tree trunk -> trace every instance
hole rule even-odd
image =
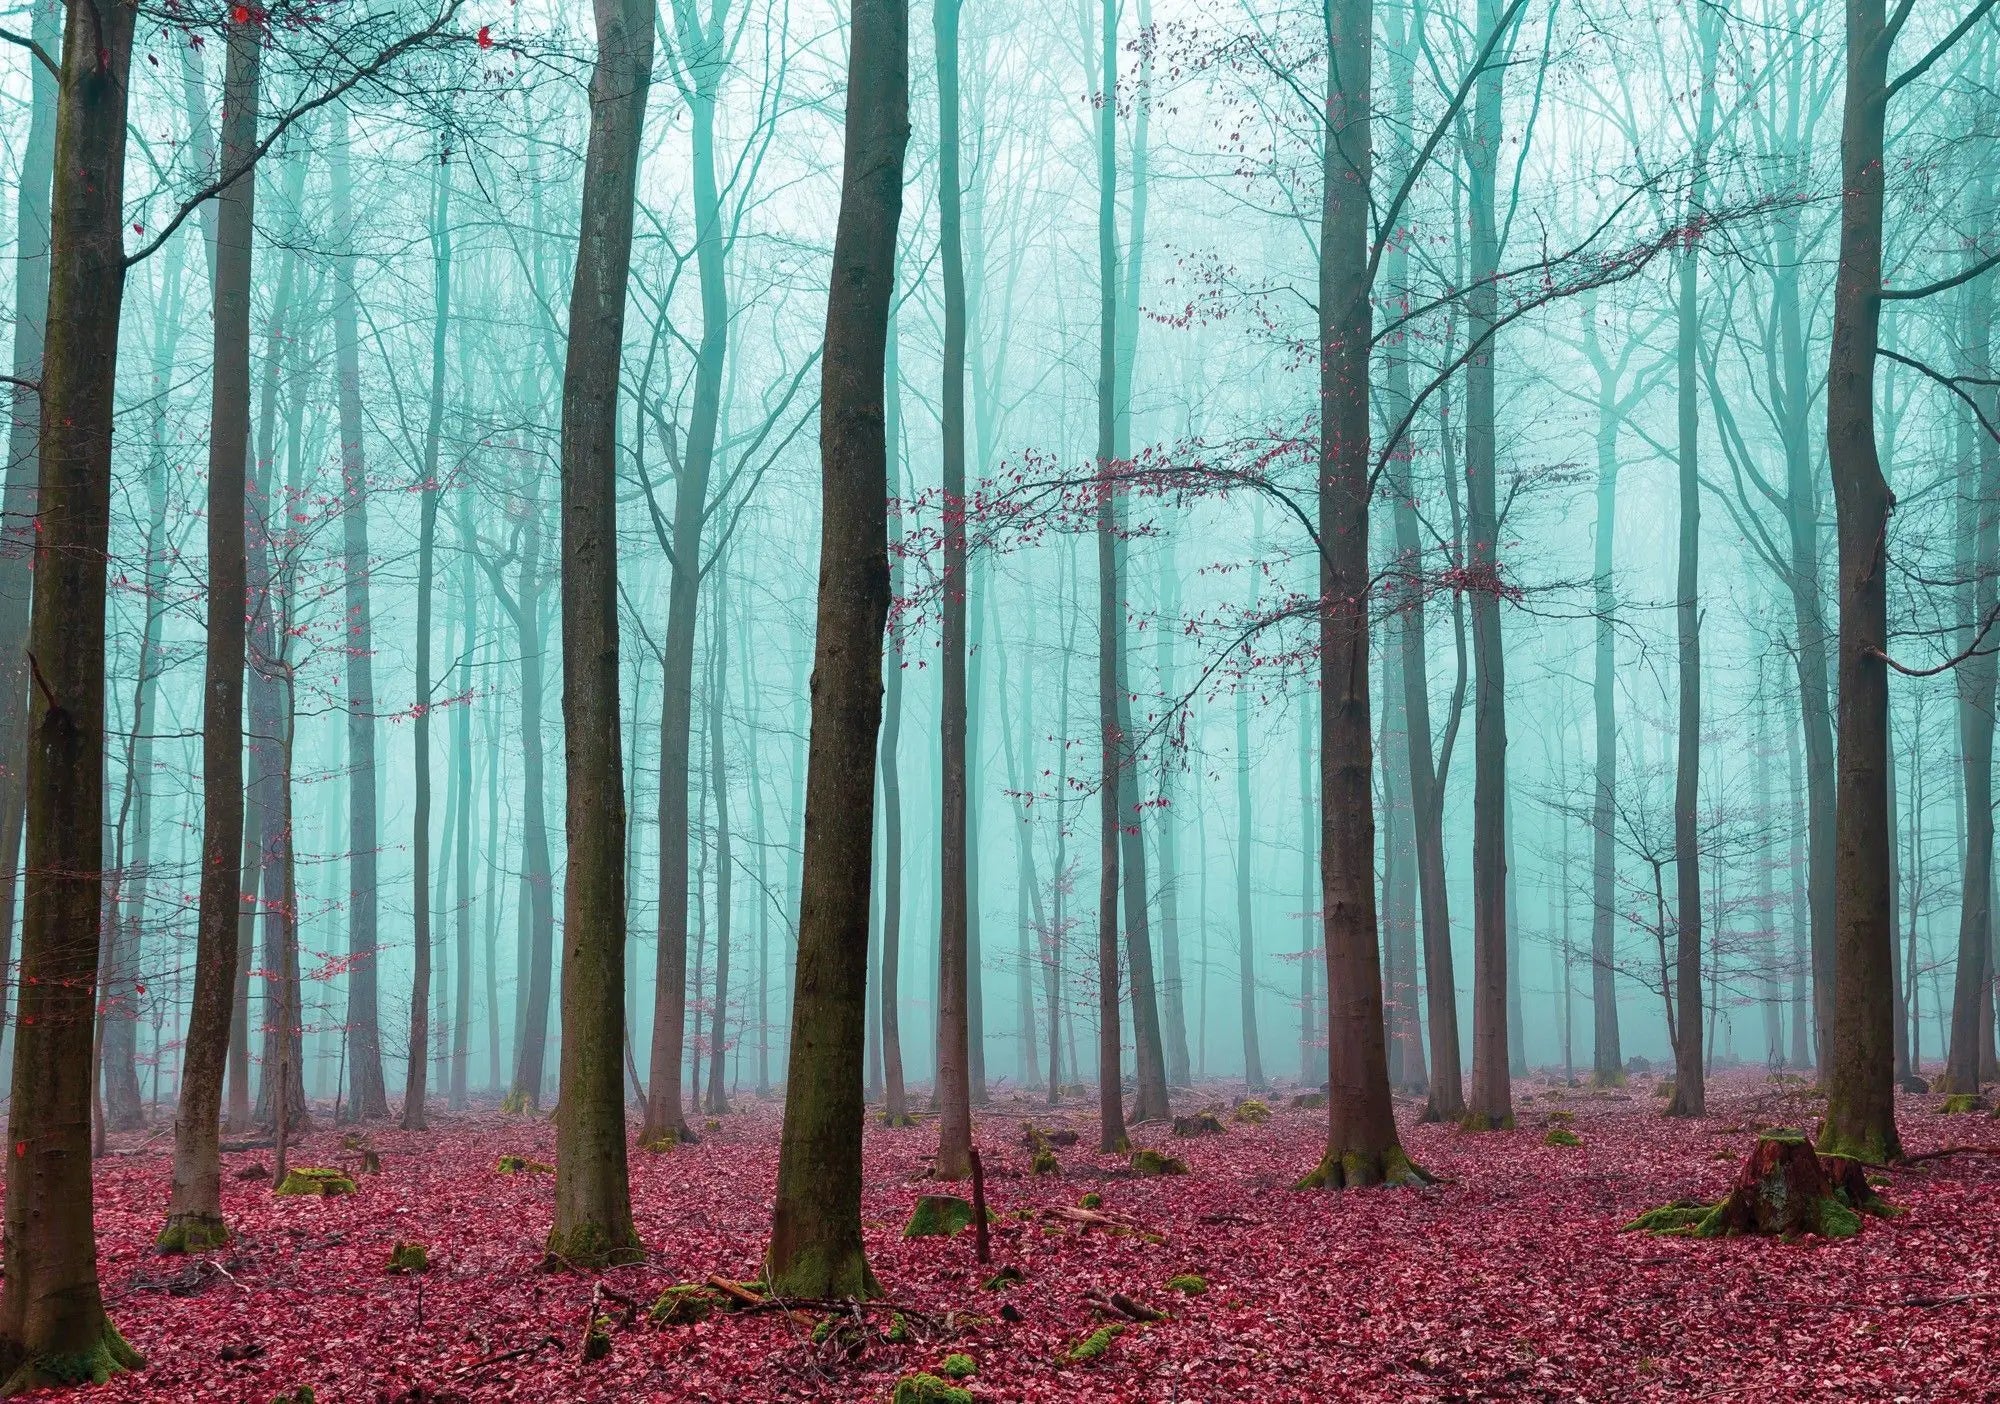
[[[509,1102],[522,1112],[540,1109],[545,1075],[554,936],[553,877],[547,830],[544,725],[545,690],[542,552],[539,494],[531,490],[518,501],[523,525],[516,622],[519,639],[523,794],[522,907],[524,960],[519,967],[521,1016]]]
[[[643,1256],[630,1209],[623,1097],[625,898],[625,814],[622,781],[616,514],[618,389],[638,171],[653,53],[654,6],[650,0],[595,0],[598,53],[590,87],[591,113],[563,389],[561,515],[563,699],[567,842],[555,1221],[546,1244],[549,1259],[589,1269],[638,1260]]]
[[[718,561],[711,643],[711,674],[708,706],[709,752],[716,819],[717,868],[716,927],[717,938],[716,975],[712,1005],[709,1072],[704,1111],[712,1117],[729,1112],[723,1075],[730,971],[732,898],[732,857],[724,715],[726,702],[727,640],[726,597],[722,562]]]
[[[902,858],[901,793],[898,753],[902,707],[903,640],[899,624],[891,624],[889,651],[883,668],[884,696],[880,743],[880,767],[883,813],[883,877],[880,983],[881,1042],[884,1060],[884,1123],[894,1128],[910,1125],[900,1034],[899,979],[901,962]],[[892,308],[886,334],[884,404],[887,481],[891,489],[887,520],[890,598],[901,594],[902,521],[900,507],[901,416],[897,318]]]
[[[1618,442],[1624,414],[1614,381],[1600,373],[1596,441],[1597,467],[1593,556],[1594,601],[1593,699],[1594,737],[1592,832],[1592,922],[1593,1084],[1600,1088],[1622,1086],[1625,1081],[1616,986],[1616,848],[1617,780],[1615,539]],[[1596,342],[1594,304],[1586,336],[1593,348]]]
[[[1235,711],[1237,839],[1235,861],[1239,1007],[1246,1087],[1251,1093],[1262,1091],[1266,1085],[1261,1058],[1256,1011],[1257,986],[1251,880],[1254,833],[1250,782],[1248,681],[1239,679],[1236,688]],[[1256,608],[1254,577],[1252,611]]]
[[[1165,1030],[1165,1055],[1168,1083],[1179,1088],[1192,1083],[1186,1023],[1179,892],[1180,877],[1178,828],[1172,804],[1174,771],[1179,761],[1164,745],[1159,763],[1159,804],[1155,814],[1154,828],[1158,859],[1158,883],[1163,970],[1161,985]],[[1157,662],[1161,692],[1171,706],[1177,698],[1174,663],[1174,618],[1180,610],[1173,536],[1161,544],[1161,623],[1156,632]],[[1022,842],[1028,844],[1028,829],[1022,828]],[[1024,700],[1024,726],[1029,705]]]
[[[829,286],[821,396],[822,520],[796,978],[788,1084],[767,1276],[772,1291],[801,1296],[873,1296],[880,1291],[864,1257],[860,1222],[863,1051],[873,793],[882,698],[882,639],[888,609],[887,484],[882,395],[908,126],[908,14],[902,0],[856,0],[852,13],[841,199]]]
[[[58,79],[38,63],[29,63],[29,123],[19,157],[12,373],[16,383],[9,388],[10,422],[0,524],[0,971],[13,970],[13,938],[18,866],[22,835],[26,746],[31,706],[25,650],[29,627],[41,401],[33,387],[41,382],[49,300],[51,208],[58,105]],[[30,9],[30,35],[46,54],[59,53],[64,8],[54,0],[35,0]],[[6,1041],[6,1008],[13,981],[0,978],[0,1045]]]
[[[1497,163],[1502,136],[1503,67],[1488,63],[1477,78],[1467,163],[1470,224],[1470,333],[1478,347],[1468,364],[1466,420],[1467,566],[1472,582],[1473,638],[1476,670],[1473,847],[1474,951],[1474,1044],[1472,1089],[1465,1122],[1469,1129],[1501,1129],[1513,1126],[1507,1017],[1507,940],[1505,863],[1506,719],[1496,496],[1497,455],[1493,345],[1497,316],[1498,236],[1496,226]],[[1491,35],[1500,19],[1498,0],[1479,0],[1477,33]]]
[[[1391,1086],[1405,1092],[1422,1093],[1428,1090],[1417,968],[1417,883],[1414,812],[1409,793],[1411,757],[1403,672],[1403,633],[1412,603],[1390,612],[1386,624],[1387,638],[1383,655],[1381,777],[1386,827],[1382,881],[1384,944],[1387,953],[1385,994]],[[1392,592],[1396,584],[1392,573],[1388,578]]]
[[[1373,171],[1372,128],[1373,0],[1338,0],[1327,9],[1328,70],[1318,293],[1321,426],[1319,450],[1320,728],[1320,841],[1328,1000],[1328,1136],[1324,1158],[1304,1184],[1332,1188],[1423,1182],[1400,1148],[1389,1082],[1376,899],[1373,745],[1369,684],[1370,355],[1372,326],[1369,188]]]
[[[213,285],[214,350],[209,467],[207,641],[203,702],[203,862],[199,888],[194,986],[185,1042],[181,1096],[175,1119],[175,1156],[166,1224],[157,1242],[166,1251],[202,1251],[228,1241],[220,1200],[219,1122],[224,1072],[235,1017],[245,826],[243,773],[246,580],[245,513],[250,387],[249,348],[255,177],[247,172],[218,195],[217,255]],[[228,26],[222,159],[228,171],[244,169],[257,138],[261,35],[257,23],[245,20]]]
[[[378,996],[378,793],[367,474],[361,394],[353,243],[354,221],[346,106],[335,102],[329,164],[333,206],[345,237],[335,261],[334,321],[342,481],[343,580],[347,618],[348,875],[346,901],[349,958],[347,1023],[351,1116],[360,1121],[388,1116],[381,1059]]]
[[[965,509],[965,287],[961,219],[958,0],[939,0],[933,9],[939,103],[940,256],[944,295],[943,380],[941,395],[943,521],[942,636],[940,721],[941,769],[940,849],[941,853],[937,1073],[939,1146],[932,1170],[943,1179],[959,1179],[971,1175],[970,1010],[968,984],[967,653],[968,581]]]
[[[57,180],[51,202],[48,319],[42,371],[37,530],[28,656],[36,687],[26,769],[26,874],[20,957],[21,996],[8,1121],[11,1166],[5,1185],[4,1282],[0,1294],[0,1393],[109,1375],[141,1364],[104,1313],[96,1270],[89,1138],[92,1020],[102,903],[103,708],[111,450],[119,318],[124,282],[122,183],[134,9],[73,6],[67,9],[56,125]]]
[[[440,438],[442,426],[446,348],[449,325],[451,256],[450,206],[452,177],[448,156],[441,152],[435,174],[432,231],[434,305],[430,388],[420,500],[416,614],[416,666],[413,727],[413,792],[412,880],[414,969],[410,1011],[411,1023],[401,1124],[404,1130],[425,1129],[429,1064],[432,945],[430,718],[434,685],[431,670],[431,647]]]
[[[1848,0],[1839,256],[1827,388],[1828,463],[1834,490],[1839,551],[1838,726],[1834,932],[1834,1017],[1830,1055],[1821,1057],[1828,1100],[1820,1150],[1879,1165],[1900,1156],[1892,1077],[1893,919],[1888,889],[1887,766],[1888,725],[1886,532],[1894,501],[1877,459],[1873,391],[1882,281],[1883,171],[1888,43],[1881,0]]]

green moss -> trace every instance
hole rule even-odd
[[[1338,1158],[1328,1155],[1294,1186],[1299,1190],[1360,1188],[1378,1186],[1394,1188],[1423,1186],[1432,1182],[1432,1177],[1411,1162],[1399,1146],[1394,1145],[1379,1153],[1352,1151],[1342,1153]]]
[[[393,1275],[419,1274],[427,1271],[430,1266],[427,1247],[422,1242],[398,1242],[394,1244],[388,1260],[388,1272]]]
[[[1070,1347],[1064,1354],[1064,1360],[1069,1363],[1082,1363],[1100,1358],[1107,1353],[1112,1343],[1123,1330],[1122,1325],[1112,1324],[1100,1328]]]
[[[822,1344],[832,1337],[843,1324],[843,1318],[829,1315],[821,1318],[815,1325],[810,1337],[811,1342],[816,1345]]]
[[[1511,1131],[1515,1129],[1515,1120],[1511,1112],[1497,1116],[1483,1112],[1468,1111],[1460,1119],[1458,1125],[1461,1130],[1476,1133]]]
[[[289,1170],[283,1180],[273,1192],[278,1195],[331,1197],[356,1193],[356,1183],[341,1170],[321,1167],[296,1167]]]
[[[1168,1175],[1181,1175],[1187,1173],[1188,1167],[1183,1160],[1146,1148],[1132,1152],[1130,1159],[1130,1167],[1136,1174],[1146,1177]]]
[[[1020,1268],[1008,1264],[983,1283],[984,1290],[993,1291],[1004,1290],[1024,1280]]]
[[[970,1391],[931,1374],[917,1373],[899,1378],[892,1396],[892,1404],[974,1404],[974,1397]]]
[[[523,1091],[514,1091],[507,1094],[501,1102],[500,1109],[505,1115],[526,1115],[530,1110],[527,1094]]]
[[[582,1354],[584,1364],[595,1363],[608,1357],[612,1353],[611,1322],[610,1317],[599,1315],[594,1317],[585,1338]]]
[[[1173,1276],[1167,1280],[1166,1287],[1190,1296],[1204,1295],[1208,1289],[1208,1284],[1203,1276],[1193,1273],[1185,1273]]]
[[[508,1154],[499,1157],[495,1165],[496,1172],[502,1174],[553,1173],[555,1169],[553,1165],[515,1155]]]
[[[679,1141],[677,1134],[670,1129],[657,1134],[650,1139],[642,1139],[639,1143],[640,1149],[655,1154],[661,1154],[669,1152],[677,1148]]]
[[[900,1129],[914,1127],[917,1123],[915,1118],[907,1113],[897,1116],[884,1110],[879,1119],[880,1123],[887,1128]]]
[[[928,1236],[952,1236],[973,1223],[973,1206],[960,1197],[945,1195],[926,1195],[919,1198],[913,1208],[903,1234],[906,1239]]]
[[[1582,1139],[1573,1132],[1562,1127],[1552,1127],[1545,1134],[1543,1141],[1545,1145],[1555,1147],[1581,1147]]]
[[[1627,1081],[1625,1071],[1621,1067],[1603,1071],[1593,1071],[1589,1085],[1594,1089],[1605,1090],[1625,1087]]]
[[[587,1221],[566,1232],[559,1228],[552,1228],[545,1241],[545,1267],[591,1270],[635,1263],[644,1260],[644,1252],[635,1232],[628,1222],[615,1232],[597,1223]]]
[[[885,1342],[896,1344],[907,1342],[911,1336],[907,1321],[901,1312],[892,1312],[888,1327],[882,1334],[882,1338]]]
[[[701,1286],[690,1284],[680,1284],[667,1287],[647,1311],[648,1323],[660,1326],[677,1326],[692,1325],[708,1318],[713,1312],[717,1304],[716,1294]]]
[[[1678,1200],[1670,1204],[1646,1211],[1624,1225],[1622,1231],[1644,1231],[1660,1234],[1688,1235],[1709,1216],[1715,1206],[1692,1200]]]
[[[1052,1149],[1052,1144],[1047,1134],[1030,1121],[1023,1121],[1022,1126],[1022,1142],[1030,1150],[1037,1153],[1045,1152]]]
[[[1095,1192],[1090,1192],[1083,1195],[1079,1202],[1079,1207],[1086,1209],[1099,1209],[1103,1205],[1102,1196]]]
[[[962,1353],[952,1353],[945,1356],[941,1367],[944,1375],[953,1380],[962,1380],[974,1377],[978,1372],[976,1363],[972,1356]]]
[[[1234,1119],[1240,1123],[1255,1125],[1262,1125],[1270,1119],[1271,1113],[1267,1104],[1258,1099],[1246,1099],[1238,1103],[1234,1113]]]
[[[227,1246],[231,1239],[231,1234],[222,1218],[202,1215],[179,1215],[169,1220],[156,1241],[156,1251],[162,1254],[199,1253]]]
[[[1983,1097],[1975,1092],[1949,1094],[1945,1099],[1940,1109],[1941,1113],[1948,1115],[1970,1114],[1987,1110],[1988,1105]]]
[[[289,1391],[283,1391],[273,1397],[271,1404],[316,1404],[316,1392],[312,1385],[306,1384]]]
[[[108,1317],[101,1317],[102,1331],[96,1342],[87,1350],[71,1354],[47,1354],[26,1359],[0,1386],[0,1396],[11,1396],[31,1389],[105,1383],[117,1375],[142,1368],[144,1358],[127,1343]]]
[[[1062,1173],[1060,1164],[1053,1152],[1048,1150],[1042,1150],[1035,1153],[1031,1168],[1035,1176],[1058,1176]]]

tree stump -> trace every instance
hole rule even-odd
[[[1859,1232],[1862,1212],[1885,1216],[1892,1211],[1868,1183],[1862,1163],[1839,1155],[1821,1158],[1802,1134],[1789,1128],[1764,1131],[1740,1167],[1728,1196],[1712,1207],[1685,1200],[1639,1216],[1626,1228],[1704,1238],[1749,1234],[1789,1237],[1810,1233],[1830,1238],[1847,1238]]]

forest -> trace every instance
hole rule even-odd
[[[2000,656],[2000,7],[1995,0],[924,0],[0,0],[0,212],[8,432],[0,494],[0,1062],[7,1066],[0,1395],[307,1404],[656,1399],[1018,1404],[1041,1400],[1968,1399],[2000,1395],[1994,747]]]

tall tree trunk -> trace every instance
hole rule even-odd
[[[563,698],[567,844],[555,1221],[547,1240],[548,1258],[591,1269],[643,1257],[630,1208],[623,1098],[625,898],[625,813],[622,783],[616,523],[618,394],[637,181],[652,61],[655,9],[652,0],[594,0],[598,53],[590,87],[591,113],[563,389],[561,515]]]
[[[1785,726],[1788,773],[1789,862],[1791,879],[1792,976],[1791,989],[1792,1022],[1789,1043],[1790,1066],[1801,1069],[1812,1062],[1807,1033],[1812,1021],[1810,924],[1811,920],[1807,852],[1807,788],[1803,777],[1798,726]]]
[[[1158,799],[1154,823],[1158,864],[1158,883],[1163,971],[1161,983],[1167,1079],[1171,1086],[1186,1087],[1192,1082],[1186,1023],[1184,965],[1181,946],[1180,857],[1177,818],[1173,809],[1173,775],[1178,761],[1170,747],[1163,745],[1158,768]],[[1161,545],[1160,624],[1156,631],[1157,663],[1160,691],[1170,707],[1177,701],[1173,621],[1181,608],[1176,576],[1175,540],[1170,534]],[[1032,693],[1024,692],[1024,724]],[[1030,831],[1024,826],[1021,840],[1028,845]],[[1031,859],[1031,847],[1023,850]]]
[[[1402,637],[1407,621],[1404,608],[1397,608],[1387,618],[1383,665],[1380,767],[1386,827],[1382,881],[1384,944],[1386,951],[1386,1006],[1389,1070],[1393,1088],[1418,1094],[1428,1090],[1417,968],[1417,883],[1414,812],[1409,792],[1410,764]],[[1392,592],[1396,584],[1392,572],[1388,577]]]
[[[1319,902],[1314,890],[1315,864],[1313,829],[1316,805],[1311,768],[1315,742],[1311,699],[1303,694],[1299,700],[1300,724],[1297,753],[1300,818],[1301,887],[1300,892],[1300,1042],[1300,1083],[1310,1087],[1316,1078],[1316,1064],[1324,1061],[1316,1054],[1320,1040],[1317,1025],[1315,963],[1320,957],[1318,950]]]
[[[901,790],[898,754],[902,708],[903,640],[899,623],[892,622],[883,675],[883,715],[880,740],[880,768],[883,814],[883,877],[880,982],[881,1043],[884,1057],[884,1123],[892,1128],[910,1125],[900,1034],[899,980],[901,963],[902,863]],[[893,306],[889,316],[885,350],[884,409],[887,483],[890,490],[887,518],[890,598],[901,594],[902,518],[900,379],[898,356],[898,320]]]
[[[67,9],[56,125],[56,170],[50,221],[50,288],[41,381],[38,512],[28,656],[35,688],[26,772],[26,873],[20,956],[21,996],[7,1129],[13,1172],[5,1177],[4,1285],[0,1285],[0,1393],[114,1374],[141,1364],[105,1315],[96,1272],[89,1132],[92,1020],[102,905],[104,628],[118,328],[124,281],[122,185],[134,9],[77,5]]]
[[[855,0],[851,19],[842,187],[829,286],[821,391],[822,522],[792,1037],[767,1279],[772,1291],[799,1296],[872,1296],[880,1290],[865,1259],[861,1233],[862,1073],[873,795],[882,697],[882,641],[888,606],[886,445],[882,417],[886,339],[909,125],[907,8],[901,0]]]
[[[1116,218],[1116,140],[1117,0],[1101,0],[1100,61],[1096,114],[1100,307],[1097,436],[1098,497],[1095,521],[1098,573],[1098,722],[1100,741],[1098,954],[1100,1151],[1121,1152],[1127,1144],[1122,1096],[1118,937],[1120,833],[1119,776],[1123,747],[1118,728],[1120,671],[1117,657],[1123,622],[1117,593],[1116,490],[1114,482],[1116,418],[1115,385],[1118,315],[1118,260]]]
[[[194,986],[184,1049],[182,1090],[175,1120],[175,1154],[167,1218],[157,1245],[164,1251],[204,1251],[229,1239],[220,1201],[219,1115],[236,1002],[245,824],[243,775],[246,576],[245,516],[250,387],[249,343],[255,179],[247,170],[219,194],[213,290],[214,348],[209,466],[207,642],[203,699],[203,861],[199,888]],[[244,170],[257,139],[261,35],[257,22],[247,19],[228,26],[223,137],[225,171]]]
[[[544,728],[546,627],[543,612],[544,588],[539,494],[531,489],[523,495],[521,506],[523,528],[516,618],[520,655],[520,691],[522,715],[522,952],[526,957],[517,967],[521,1016],[509,1104],[522,1112],[540,1108],[545,1077],[554,937],[553,875],[547,829]]]
[[[11,372],[16,382],[9,387],[10,421],[0,523],[0,971],[12,970],[18,863],[21,851],[26,750],[31,705],[25,649],[29,627],[41,399],[34,388],[41,381],[49,302],[51,250],[51,202],[55,157],[59,80],[37,62],[29,64],[29,122],[19,157]],[[56,0],[35,0],[30,9],[30,36],[45,54],[59,53],[64,7]],[[0,977],[0,1045],[6,1041],[6,1008],[13,981]]]
[[[354,248],[355,231],[346,106],[335,102],[329,160],[332,201],[343,239],[335,260],[334,321],[342,482],[343,582],[347,615],[345,636],[348,769],[348,874],[346,904],[349,955],[347,1025],[351,1116],[360,1121],[388,1116],[381,1060],[379,1018],[378,851],[378,793],[367,474],[361,394]]]
[[[1472,582],[1473,640],[1476,670],[1473,847],[1474,956],[1474,1042],[1472,1088],[1464,1125],[1475,1130],[1512,1128],[1507,1012],[1507,937],[1505,863],[1506,721],[1498,531],[1494,347],[1498,308],[1497,164],[1502,136],[1503,65],[1487,63],[1475,83],[1471,144],[1467,153],[1470,230],[1470,292],[1466,301],[1475,349],[1468,364],[1466,418],[1467,566]],[[1498,0],[1479,0],[1477,33],[1491,35],[1501,19]]]
[[[668,614],[663,645],[663,689],[661,718],[659,956],[657,963],[649,1093],[641,1140],[649,1145],[667,1138],[692,1139],[681,1102],[681,1072],[687,1053],[687,1025],[689,842],[697,842],[688,815],[689,761],[702,545],[723,395],[730,309],[726,276],[727,237],[717,183],[714,128],[717,87],[726,69],[719,12],[704,20],[690,0],[676,0],[675,11],[690,119],[693,193],[696,221],[695,257],[703,326],[696,358],[694,396],[676,477]]]
[[[439,459],[450,301],[451,249],[450,210],[452,176],[448,153],[440,152],[434,183],[431,237],[434,297],[429,398],[420,493],[413,740],[413,781],[412,892],[414,967],[410,1012],[411,1021],[401,1126],[406,1130],[425,1129],[429,1061],[432,946],[430,717],[434,684],[431,672],[431,654]]]
[[[1252,915],[1252,858],[1254,835],[1249,750],[1249,705],[1247,680],[1238,680],[1235,702],[1235,747],[1237,830],[1235,860],[1239,1009],[1246,1087],[1253,1093],[1265,1087],[1256,1014],[1255,930]],[[1253,613],[1257,607],[1253,579]]]
[[[1701,327],[1698,295],[1699,241],[1691,240],[1680,256],[1677,274],[1677,436],[1679,521],[1676,602],[1677,651],[1679,676],[1674,818],[1674,847],[1676,878],[1676,990],[1678,1003],[1675,1083],[1667,1114],[1695,1118],[1705,1114],[1704,1010],[1701,985],[1702,955],[1699,810],[1701,675],[1699,572],[1700,497],[1698,372]],[[1705,9],[1696,18],[1702,56],[1689,205],[1684,217],[1690,223],[1705,216],[1707,152],[1714,120],[1716,56],[1720,38],[1720,19]]]
[[[1967,433],[1956,502],[1960,595],[1959,648],[1969,653],[1954,671],[1965,824],[1955,978],[1943,1089],[1957,1092],[1976,1091],[1982,1081],[1981,1049],[1991,1030],[1986,1008],[1990,998],[1994,827],[1992,778],[1996,659],[1978,636],[1981,623],[1993,616],[1996,605],[1996,572],[2000,572],[2000,449],[1988,427],[1979,426],[1976,464]],[[1984,382],[1992,378],[1990,325],[1994,310],[1991,278],[1980,276],[1965,285],[1959,371],[1991,420],[2000,400]],[[1991,191],[1991,180],[1984,180],[1982,196]]]
[[[727,629],[724,563],[718,560],[711,640],[711,672],[708,707],[709,753],[716,820],[716,975],[712,1005],[709,1072],[704,1111],[711,1116],[726,1114],[728,1107],[723,1074],[730,971],[732,899],[732,857],[725,727],[727,655]]]
[[[1828,1102],[1820,1148],[1880,1165],[1900,1156],[1892,1077],[1893,921],[1888,887],[1887,768],[1888,723],[1886,531],[1895,500],[1882,474],[1875,437],[1874,378],[1882,286],[1883,170],[1889,40],[1882,0],[1848,0],[1839,254],[1827,388],[1828,463],[1834,491],[1839,552],[1838,725],[1834,931],[1834,1015],[1830,1056],[1822,1056]]]
[[[474,900],[471,869],[472,809],[475,801],[471,741],[472,656],[478,639],[474,554],[477,549],[469,501],[462,495],[458,505],[461,641],[456,700],[452,712],[453,783],[457,794],[455,848],[456,952],[449,1091],[449,1107],[456,1112],[469,1106],[468,1075],[472,993],[472,916]]]
[[[1373,0],[1337,0],[1326,10],[1328,63],[1318,295],[1321,425],[1318,492],[1320,627],[1320,846],[1328,999],[1328,1136],[1324,1158],[1304,1183],[1332,1188],[1424,1182],[1399,1145],[1388,1072],[1376,899],[1373,745],[1369,684],[1370,355],[1372,326],[1370,235],[1372,151]]]
[[[967,572],[965,454],[966,303],[962,239],[959,146],[959,0],[936,0],[934,25],[939,101],[940,258],[944,292],[943,373],[941,401],[944,543],[942,580],[940,894],[937,1084],[939,1146],[932,1169],[940,1178],[957,1179],[971,1175],[971,1102],[968,968],[967,629],[969,581]]]
[[[1622,1086],[1625,1081],[1616,987],[1616,844],[1617,784],[1615,524],[1619,436],[1624,417],[1615,382],[1601,370],[1595,442],[1597,465],[1593,554],[1594,632],[1592,693],[1595,741],[1592,822],[1592,921],[1593,1085],[1599,1088]],[[1594,299],[1587,310],[1586,340],[1594,350],[1597,341]]]

